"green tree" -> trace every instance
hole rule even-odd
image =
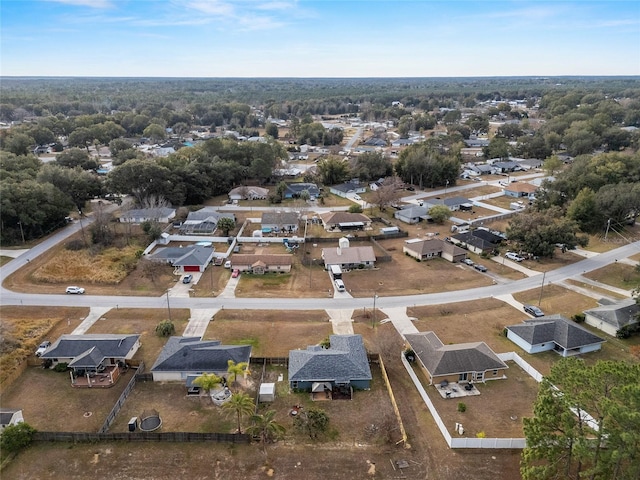
[[[275,123],[267,122],[265,128],[265,133],[275,139],[278,139],[279,133],[278,127]]]
[[[349,206],[348,212],[351,213],[362,213],[363,211],[362,206],[358,204],[353,204]]]
[[[242,433],[241,426],[241,421],[242,417],[252,415],[255,410],[254,400],[247,394],[241,392],[233,394],[229,400],[222,406],[224,412],[236,418],[237,424],[237,430],[240,435]]]
[[[217,375],[213,373],[208,374],[204,373],[198,377],[193,380],[193,384],[199,387],[208,392],[209,392],[222,383],[222,378]]]
[[[488,159],[492,159],[499,158],[505,160],[509,158],[510,154],[509,146],[507,140],[501,137],[495,137],[490,140],[489,145],[483,149],[484,156]]]
[[[0,435],[0,450],[11,453],[19,451],[29,446],[33,440],[33,437],[36,432],[36,430],[28,424],[24,422],[21,422],[14,425],[10,425],[5,428]]]
[[[172,321],[168,320],[163,320],[156,325],[155,331],[158,336],[163,337],[168,337],[176,333],[175,326]]]
[[[327,432],[329,425],[329,418],[325,411],[319,408],[311,407],[305,411],[299,412],[298,416],[295,417],[294,422],[294,426],[298,429],[307,433],[311,439],[315,439]]]
[[[31,136],[21,133],[16,133],[9,136],[3,143],[3,149],[12,153],[16,155],[27,155],[30,151],[31,147],[34,145],[35,141]]]
[[[84,127],[81,127],[76,129],[69,135],[68,140],[69,145],[73,147],[78,147],[83,148],[89,151],[89,146],[92,145],[96,137],[92,129]]]
[[[569,248],[574,248],[577,244],[586,245],[587,238],[577,237],[578,227],[577,222],[564,216],[558,206],[542,211],[532,211],[512,217],[506,232],[510,241],[518,242],[522,250],[534,255],[544,257],[553,257],[556,243],[563,243]]]
[[[228,217],[224,217],[220,218],[217,224],[217,228],[221,229],[223,231],[224,235],[224,236],[228,236],[230,231],[234,229],[236,225],[233,219]]]
[[[429,209],[428,213],[431,217],[434,222],[438,224],[442,224],[452,216],[451,210],[445,205],[435,205]]]
[[[543,168],[548,175],[554,175],[556,171],[558,171],[563,165],[562,161],[555,155],[549,157],[544,161]]]
[[[581,230],[587,232],[594,232],[600,229],[603,225],[603,219],[598,207],[596,194],[590,188],[583,188],[571,203],[567,209],[567,217],[577,222]]]
[[[384,178],[392,174],[393,168],[390,159],[377,152],[367,152],[357,156],[353,169],[352,174],[360,179],[364,181],[371,180],[377,180],[381,178]]]
[[[53,163],[44,164],[37,177],[39,182],[45,183],[49,183],[57,187],[60,191],[68,194],[71,198],[77,209],[82,210],[87,201],[99,195],[102,191],[102,182],[100,178],[93,173],[77,167],[73,169],[62,167]]]
[[[320,161],[317,165],[318,174],[320,177],[322,183],[326,185],[333,185],[341,183],[347,180],[350,175],[349,164],[339,157],[331,156]]]
[[[521,473],[524,480],[542,480],[562,478],[587,478],[595,480],[626,479],[636,478],[640,472],[640,418],[638,414],[640,402],[640,389],[636,380],[640,375],[640,365],[624,362],[600,361],[590,367],[581,359],[571,357],[561,359],[552,366],[551,372],[542,382],[534,408],[534,418],[524,419],[524,429],[527,445],[522,454]]]
[[[166,138],[166,132],[164,127],[156,123],[152,123],[145,128],[143,132],[144,136],[151,139],[155,142],[157,142]]]
[[[266,454],[266,444],[282,438],[286,430],[284,426],[279,423],[275,420],[275,411],[270,410],[261,415],[257,414],[251,417],[251,425],[246,429],[247,433],[258,436],[260,439],[264,453]]]
[[[98,162],[94,159],[90,157],[87,151],[77,148],[71,148],[59,154],[56,158],[56,163],[62,167],[71,168],[81,167],[84,170],[96,170],[99,166]]]
[[[249,364],[246,362],[240,362],[236,363],[236,362],[232,360],[228,360],[228,367],[227,372],[232,379],[232,383],[235,384],[237,380],[238,375],[245,375],[248,371]]]

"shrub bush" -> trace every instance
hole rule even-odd
[[[81,250],[85,248],[85,244],[83,240],[79,239],[73,239],[75,240],[71,240],[65,244],[65,249],[71,251],[77,251]]]
[[[66,372],[68,368],[68,363],[64,362],[62,362],[57,364],[56,364],[54,368],[54,371],[59,372]]]
[[[458,412],[463,413],[466,411],[466,404],[462,402],[459,402],[457,406],[457,410]]]
[[[157,325],[155,330],[157,335],[161,337],[169,337],[175,333],[175,325],[169,320],[164,320]]]
[[[577,323],[579,323],[579,324],[584,322],[586,317],[584,313],[579,313],[572,316],[572,320]]]

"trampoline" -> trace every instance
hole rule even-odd
[[[149,432],[154,431],[161,427],[162,421],[160,417],[158,412],[154,409],[144,410],[141,416],[140,427],[139,427],[141,431]]]

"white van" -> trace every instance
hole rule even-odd
[[[339,265],[330,265],[330,271],[334,280],[343,278],[342,277],[342,271]]]
[[[346,289],[344,284],[342,280],[341,279],[337,279],[334,281],[335,285],[335,286],[338,292],[345,292]]]

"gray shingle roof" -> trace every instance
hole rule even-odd
[[[330,335],[330,349],[325,349],[318,346],[312,346],[304,350],[292,350],[289,354],[289,381],[303,381],[307,382],[330,381],[337,383],[347,383],[357,380],[371,380],[371,373],[365,348],[361,335]]]
[[[604,342],[604,339],[592,333],[583,327],[567,319],[560,315],[552,315],[534,319],[527,319],[521,324],[505,327],[531,345],[537,345],[549,342],[553,342],[566,349],[573,349],[585,346]]]
[[[375,262],[376,258],[375,253],[372,246],[359,246],[361,247],[329,248],[322,248],[322,257],[324,260],[325,265],[336,265],[357,264],[369,262]]]
[[[298,223],[299,218],[298,213],[294,212],[263,212],[261,220],[261,224],[275,225],[279,226],[286,225],[294,225]]]
[[[640,305],[637,304],[634,299],[628,299],[611,305],[607,305],[584,311],[584,313],[595,317],[604,322],[613,326],[617,329],[634,322],[638,321],[637,316],[640,312]]]
[[[405,337],[412,349],[432,376],[450,375],[468,372],[481,372],[492,370],[508,368],[504,362],[483,342],[466,343],[450,345],[443,345],[434,332],[422,332],[415,334],[406,334]]]
[[[85,354],[96,347],[104,358],[110,357],[115,358],[125,358],[128,353],[139,339],[140,335],[134,334],[130,335],[108,334],[87,334],[83,335],[63,335],[55,342],[47,350],[40,358],[44,359],[49,358],[75,358]]]
[[[152,372],[169,371],[173,372],[180,371],[226,371],[228,367],[228,361],[233,360],[236,364],[242,362],[249,362],[251,351],[251,345],[223,345],[218,340],[206,341],[202,340],[198,337],[178,337],[174,336],[169,339],[152,368]]]

